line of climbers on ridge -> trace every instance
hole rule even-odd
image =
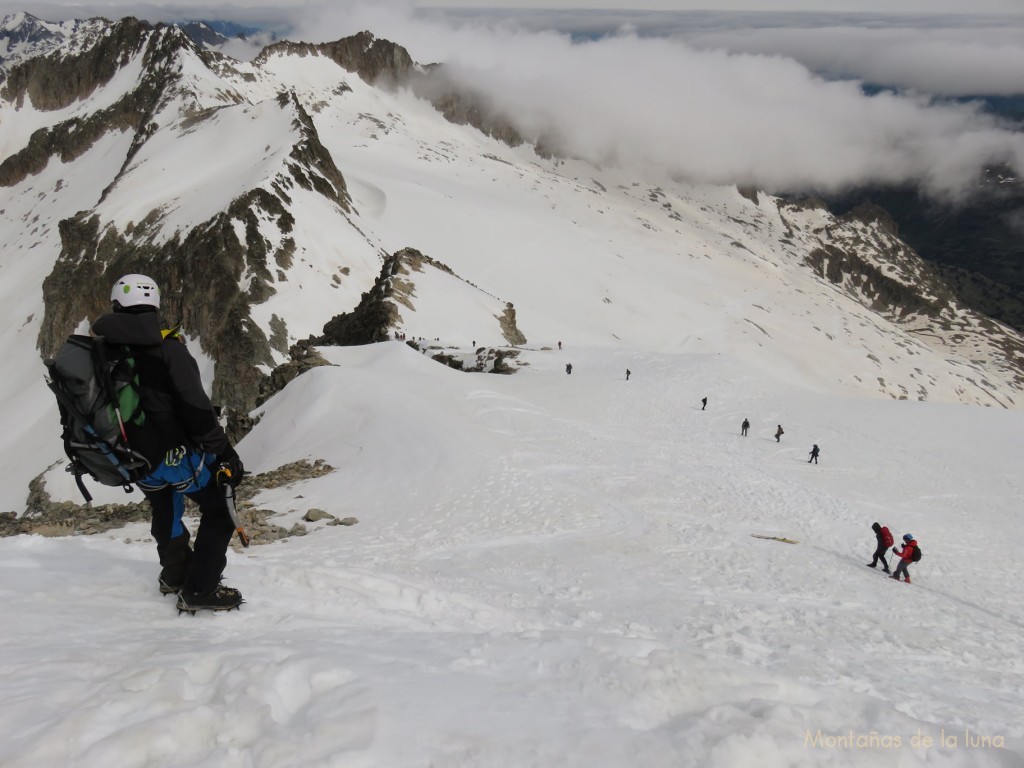
[[[899,580],[901,575],[905,578],[906,583],[911,583],[908,570],[910,563],[921,561],[921,550],[913,535],[908,533],[903,536],[903,548],[897,549],[893,544],[893,538],[888,529],[875,522],[871,527],[876,533],[877,545],[872,562],[866,565],[875,568],[880,560],[885,573],[890,575],[892,579]],[[888,546],[893,546],[893,552],[900,560],[894,573],[890,572],[885,556]],[[818,464],[820,449],[817,444],[813,444],[809,456],[808,463]],[[747,437],[751,425],[748,418],[744,418],[741,424],[741,436]],[[781,424],[778,424],[774,436],[777,442],[781,442],[781,438],[785,433]],[[705,395],[701,400],[701,412],[707,409],[708,399]],[[626,381],[629,381],[632,371],[627,368],[625,372]],[[572,373],[572,364],[566,364],[566,374]],[[558,341],[558,349],[562,350],[562,342]]]

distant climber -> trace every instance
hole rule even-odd
[[[562,343],[563,342],[559,341],[557,342],[558,350],[562,350]]]
[[[820,451],[818,445],[814,444],[810,453],[810,457],[808,463],[812,462],[816,464],[818,463],[818,457]]]
[[[875,568],[880,560],[883,567],[884,572],[889,574],[890,570],[885,557],[888,548],[894,544],[892,535],[888,528],[875,521],[871,527],[874,532],[876,537],[876,548],[871,562],[866,565],[869,567]]]
[[[571,374],[572,372],[572,364],[567,362],[566,366],[565,371],[566,369],[566,374]]]
[[[747,436],[750,425],[749,420],[745,418],[741,425],[741,436]]]
[[[784,433],[784,431],[780,424],[779,426],[778,424],[777,430],[775,434],[775,438],[777,442],[780,442],[780,438]]]
[[[707,397],[703,397],[702,400],[702,411],[706,408],[707,402]]]
[[[628,369],[626,369],[626,380],[628,381],[630,377],[631,373],[632,372]]]

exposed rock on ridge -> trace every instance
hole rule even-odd
[[[448,266],[412,248],[405,248],[387,258],[373,287],[362,295],[359,305],[350,312],[337,315],[325,324],[323,336],[310,341],[317,344],[348,346],[387,340],[393,328],[402,327],[401,307],[414,311],[415,286],[413,273],[423,272],[425,268],[435,269],[480,291],[480,289],[459,278]],[[495,316],[508,343],[514,345],[526,343],[526,339],[516,326],[514,307],[507,302],[501,315]]]
[[[428,101],[450,122],[460,125],[470,125],[486,135],[513,147],[523,144],[526,140],[507,118],[496,107],[488,94],[456,83],[448,74],[449,70],[443,65],[432,65],[410,78],[410,85],[415,93]],[[546,142],[539,138],[534,142],[539,154],[547,155]]]
[[[471,125],[487,135],[514,147],[524,143],[524,139],[506,117],[502,116],[486,93],[457,84],[443,65],[417,66],[405,48],[390,41],[376,38],[367,30],[334,42],[317,44],[285,41],[275,43],[263,49],[253,62],[256,67],[275,54],[300,56],[319,55],[327,57],[343,68],[358,75],[369,84],[386,88],[409,87],[418,95],[432,103],[447,120],[458,125]]]
[[[27,534],[50,536],[88,535],[119,528],[131,522],[150,521],[151,509],[138,493],[132,494],[136,500],[123,504],[88,506],[68,501],[54,501],[46,490],[44,473],[30,481],[25,511],[20,516],[14,512],[0,512],[0,537]],[[330,474],[335,469],[321,459],[314,462],[298,461],[267,472],[246,476],[246,481],[237,489],[237,503],[241,520],[254,545],[273,543],[292,535],[304,535],[305,527],[287,529],[275,524],[272,518],[285,510],[257,509],[253,500],[262,490],[280,487]],[[348,517],[344,522],[325,514],[324,519],[330,519],[329,525],[350,525],[357,521]],[[198,516],[198,507],[188,500],[186,511],[187,516]],[[308,518],[322,519],[320,515],[312,514]]]
[[[413,61],[405,48],[387,40],[375,38],[371,33],[365,31],[334,42],[318,44],[284,41],[267,46],[252,62],[257,67],[272,55],[279,54],[304,56],[311,55],[322,55],[330,59],[346,70],[357,74],[369,84],[392,88],[406,83],[414,67]]]
[[[1001,372],[1019,389],[1024,389],[1024,336],[988,317],[966,307],[942,277],[938,269],[922,259],[899,238],[897,226],[887,212],[873,205],[863,205],[838,218],[828,215],[822,204],[792,204],[779,202],[779,212],[788,225],[808,215],[820,217],[826,226],[798,225],[804,236],[817,240],[817,247],[811,247],[804,261],[817,274],[860,303],[901,326],[933,346],[959,351],[973,361]],[[989,388],[988,382],[978,381]]]
[[[386,340],[389,336],[389,331],[399,320],[398,308],[392,299],[395,293],[391,279],[400,271],[403,255],[423,256],[413,249],[404,249],[385,259],[379,276],[369,291],[363,293],[359,304],[350,312],[338,314],[325,324],[322,336],[316,339],[313,343],[343,346],[360,345]]]
[[[336,203],[344,212],[350,212],[351,201],[345,180],[335,164],[329,152],[322,144],[312,119],[292,92],[280,94],[278,101],[283,106],[291,104],[297,115],[295,123],[300,132],[301,139],[293,146],[291,157],[295,162],[289,165],[289,170],[293,178],[306,189],[314,190]],[[305,169],[312,169],[316,173],[308,173]]]
[[[294,110],[299,135],[286,168],[270,185],[272,191],[259,187],[234,199],[228,209],[184,233],[157,244],[150,231],[159,226],[160,210],[124,233],[111,225],[101,229],[99,217],[88,212],[60,223],[62,250],[53,270],[43,283],[45,310],[37,343],[44,356],[51,355],[83,317],[94,318],[108,310],[109,285],[121,274],[135,272],[149,274],[161,284],[165,317],[181,321],[188,334],[200,336],[204,351],[217,361],[217,373],[213,388],[214,401],[245,412],[256,404],[264,376],[259,366],[273,367],[275,360],[267,333],[252,320],[251,307],[267,300],[275,291],[275,272],[291,261],[293,217],[289,211],[289,192],[296,184],[324,195],[346,212],[350,207],[345,180],[321,142],[308,115],[291,95],[284,94],[279,100],[283,107]],[[276,227],[280,246],[273,248],[260,228]]]

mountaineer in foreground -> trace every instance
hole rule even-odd
[[[225,498],[213,476],[236,487],[243,477],[243,464],[224,431],[203,388],[198,366],[176,331],[163,332],[159,315],[160,293],[155,281],[141,275],[127,275],[116,282],[111,292],[112,312],[97,319],[91,330],[109,345],[123,345],[132,353],[138,378],[138,388],[144,423],[124,425],[133,448],[147,459],[153,470],[136,482],[150,503],[152,514],[151,534],[155,537],[161,568],[159,579],[161,593],[178,593],[177,608],[193,612],[198,609],[228,610],[242,603],[240,591],[219,584],[226,562],[226,551],[234,530]],[[201,517],[194,544],[190,548],[190,535],[182,520],[186,495],[198,504]]]

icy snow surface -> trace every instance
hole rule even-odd
[[[325,352],[335,365],[303,375],[265,406],[266,415],[239,450],[257,472],[303,457],[327,459],[337,470],[327,477],[264,493],[259,502],[298,517],[312,506],[361,521],[351,528],[312,524],[309,536],[230,554],[226,579],[248,599],[237,613],[182,616],[157,592],[155,551],[142,524],[101,537],[0,539],[1,596],[9,619],[1,641],[0,764],[7,766],[915,766],[1016,766],[1024,762],[1024,616],[1019,593],[1020,547],[1012,533],[1021,505],[1022,413],[974,407],[843,398],[783,386],[720,355],[668,355],[572,346],[525,353],[529,366],[513,376],[456,373],[395,342]],[[907,586],[866,568],[875,520],[916,536],[925,554]],[[797,545],[752,538],[752,533],[789,536]],[[821,465],[807,465],[811,443],[821,446]],[[744,416],[752,421],[749,437],[738,435]],[[778,422],[787,430],[780,444],[771,436]]]
[[[265,329],[274,315],[287,322],[289,343],[318,332],[329,317],[354,306],[380,269],[381,255],[409,245],[451,267],[463,282],[433,272],[411,273],[413,309],[401,307],[403,329],[465,355],[472,341],[501,346],[495,313],[513,301],[526,343],[513,377],[458,373],[399,343],[323,351],[335,365],[303,374],[262,408],[260,424],[238,447],[250,470],[264,471],[298,459],[325,459],[337,469],[330,476],[263,493],[258,501],[288,527],[314,506],[360,522],[352,528],[310,524],[310,535],[230,554],[226,577],[248,600],[238,613],[181,617],[156,590],[156,555],[145,524],[93,537],[0,539],[0,593],[8,616],[0,640],[0,766],[287,768],[293,766],[616,768],[620,766],[1024,766],[1024,611],[1020,599],[1021,545],[1014,535],[1023,500],[1024,413],[941,402],[997,403],[1006,382],[972,359],[931,347],[812,276],[769,197],[755,205],[732,188],[701,187],[542,159],[449,123],[407,93],[385,94],[317,57],[271,58],[242,91],[252,101],[174,121],[169,113],[119,177],[131,136],[111,133],[67,167],[56,160],[4,193],[1,350],[8,367],[0,408],[7,433],[0,510],[23,510],[28,482],[61,457],[54,400],[44,387],[36,342],[43,312],[40,286],[61,250],[58,221],[95,208],[103,225],[149,222],[156,240],[179,235],[222,211],[237,196],[279,180],[298,134],[292,113],[273,100],[283,83],[293,86],[350,188],[352,214],[305,190],[292,188],[295,262],[252,316]],[[917,536],[925,555],[907,586],[866,568],[875,520]],[[0,110],[4,139],[15,148],[49,118],[28,105]],[[186,67],[199,107],[231,102],[235,92]],[[45,478],[54,499],[78,498],[72,483],[57,465]],[[130,84],[136,70],[129,66],[94,98],[105,104]],[[258,223],[271,248],[280,246],[282,233],[265,218]],[[755,538],[750,534],[789,536],[797,545]],[[806,464],[814,443],[821,447],[821,465]]]

